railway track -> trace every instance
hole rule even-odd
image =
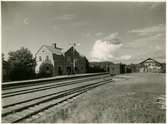
[[[2,94],[2,98],[3,98],[19,95],[29,93],[38,92],[36,91],[46,90],[59,87],[65,86],[73,84],[81,83],[91,80],[95,80],[95,79],[108,77],[110,75],[107,75],[103,76],[105,75],[101,76],[89,77],[85,79],[86,78],[81,79],[65,81],[56,82],[56,83],[52,81],[50,84],[50,82],[47,84],[40,85],[31,87],[21,88],[23,87],[19,88],[14,88],[12,92],[12,89],[3,90]]]
[[[20,81],[8,82],[4,82],[2,85],[2,90],[6,90],[19,88],[23,88],[33,86],[37,86],[43,84],[48,84],[48,82],[55,82],[53,83],[57,82],[66,81],[64,80],[78,79],[90,77],[99,76],[104,75],[109,73],[107,72],[102,72],[104,73],[99,73],[85,74],[69,75],[55,77],[43,78],[39,79],[27,80]]]
[[[7,105],[3,105],[2,118],[2,120],[4,120],[11,123],[24,122],[25,119],[30,118],[34,115],[35,115],[43,111],[60,104],[70,99],[74,98],[79,95],[84,93],[92,89],[105,84],[111,82],[111,77],[104,75],[106,76],[96,77],[83,80],[84,79],[82,79],[75,82],[70,85],[68,81],[66,83],[68,84],[64,84],[65,86],[62,85],[61,87],[63,87],[65,87],[64,91],[63,89],[59,91],[57,90],[54,92],[46,95],[42,95],[37,97],[32,98],[23,100],[21,101],[17,101],[13,103]],[[16,92],[18,93],[22,93],[18,95],[19,96],[25,94],[22,92]],[[44,90],[43,87],[41,87],[40,91]],[[51,85],[52,89],[55,85]],[[13,91],[9,94],[12,95]],[[16,97],[17,96],[16,93],[14,97]],[[55,87],[59,89],[60,87],[59,87]],[[31,91],[30,89],[26,89],[29,91],[29,90]]]

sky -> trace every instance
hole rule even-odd
[[[2,12],[2,53],[4,53],[6,58],[8,57],[8,52],[17,50],[22,47],[28,48],[34,55],[42,45],[52,45],[54,42],[59,47],[63,48],[63,52],[70,48],[74,42],[78,44],[76,48],[80,54],[87,57],[89,61],[110,61],[116,63],[120,62],[128,64],[133,63],[138,63],[150,57],[160,62],[165,62],[165,21],[165,2],[38,2],[11,2],[2,2],[1,8]]]

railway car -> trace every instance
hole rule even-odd
[[[111,64],[109,68],[110,75],[113,75],[111,76],[116,75],[120,74],[120,64]]]
[[[110,75],[115,75],[122,74],[126,73],[125,68],[125,64],[118,63],[116,64],[111,64],[109,68]]]

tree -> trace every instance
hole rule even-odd
[[[38,76],[41,77],[48,77],[53,76],[53,65],[50,63],[43,62],[40,66],[39,71],[39,72]]]
[[[9,64],[5,59],[3,52],[2,54],[2,80],[3,82],[8,81],[9,81]]]
[[[5,56],[3,52],[2,55],[2,61],[5,61]]]
[[[10,66],[9,72],[11,80],[20,80],[31,79],[35,77],[35,67],[36,63],[34,58],[33,57],[32,53],[26,48],[23,47],[18,50],[13,52],[9,52],[9,57],[8,62]]]

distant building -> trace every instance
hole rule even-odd
[[[166,64],[165,63],[161,63],[161,69],[162,73],[166,73]]]
[[[132,64],[128,65],[120,63],[115,64],[111,64],[110,67],[110,74],[114,75],[115,74],[133,73],[138,72],[149,72],[158,73],[162,73],[160,72],[165,73],[166,71],[166,64],[164,63],[160,63],[157,61],[153,59],[149,58],[143,61],[138,64]]]
[[[157,71],[157,73],[162,72],[162,67],[161,63],[160,63],[157,61],[153,59],[149,58],[145,60],[138,64],[139,72],[152,72],[156,73]]]
[[[52,64],[54,68],[53,71],[53,75],[60,75],[64,74],[65,59],[63,54],[61,50],[63,49],[57,47],[56,44],[54,44],[51,46],[45,45],[41,46],[41,47],[37,52],[35,55],[36,59],[36,61],[37,65],[35,69],[36,73],[39,73],[40,65],[43,63],[48,63]],[[46,71],[50,70],[49,65],[46,69]]]

